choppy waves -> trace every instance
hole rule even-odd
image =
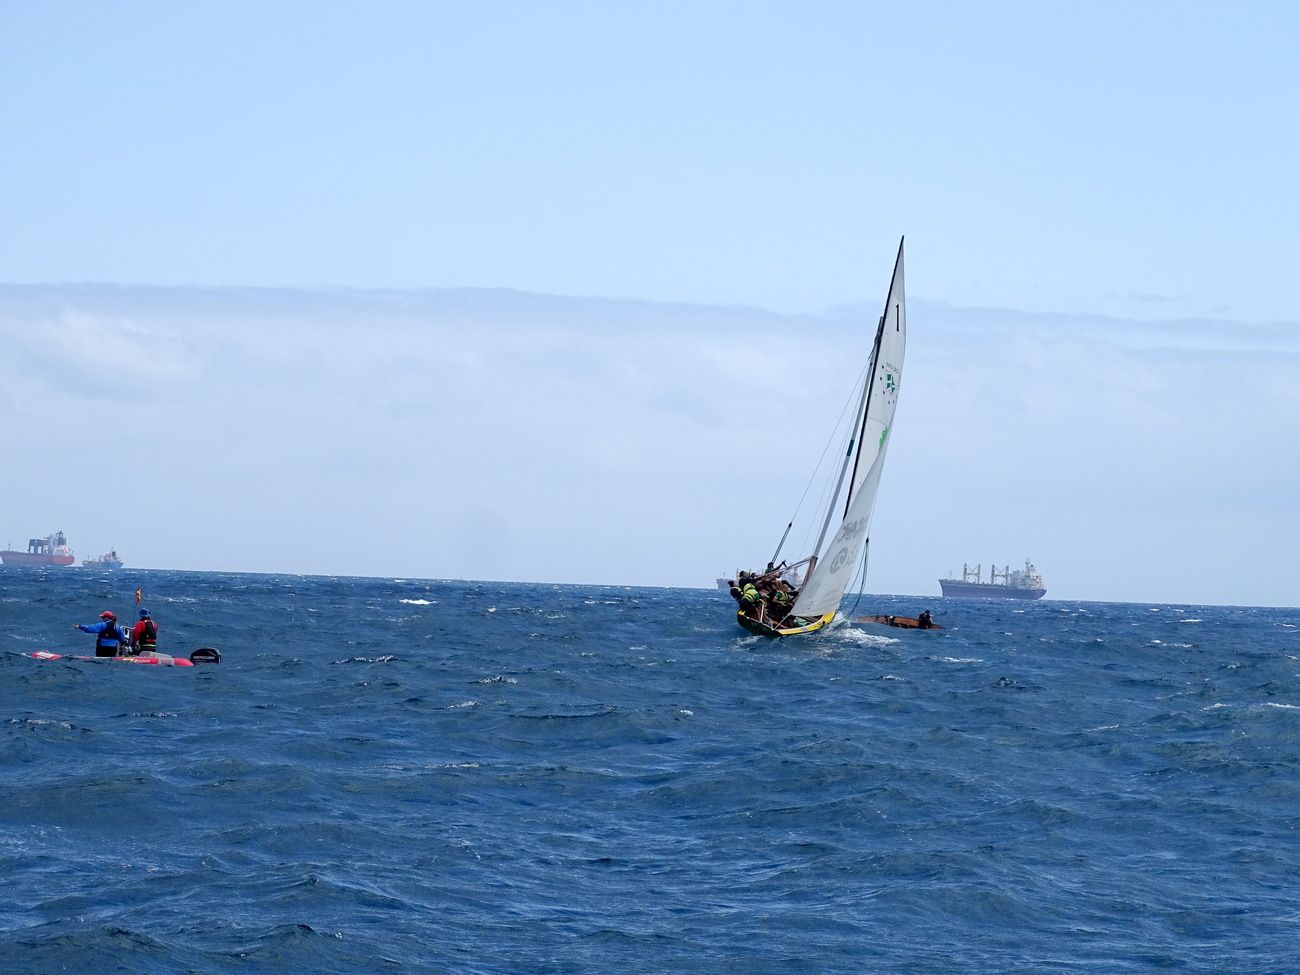
[[[0,877],[0,970],[20,972],[611,972],[943,972],[1290,971],[1294,948],[1293,878],[1300,865],[1300,684],[1294,610],[928,600],[946,630],[913,634],[849,621],[811,638],[773,643],[740,632],[724,592],[146,573],[167,648],[222,647],[222,666],[182,671],[32,661],[15,651],[71,648],[68,623],[94,617],[103,601],[102,579],[18,573],[5,576],[6,631],[25,634],[0,657],[4,687]],[[921,601],[864,597],[862,612],[914,613]]]

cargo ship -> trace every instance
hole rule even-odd
[[[8,550],[0,551],[0,562],[6,565],[37,566],[71,566],[75,561],[75,555],[66,543],[66,538],[61,530],[47,537],[29,539],[27,551]]]
[[[82,565],[85,568],[112,569],[121,569],[124,563],[118,556],[114,548],[108,552],[95,559],[83,560]]]
[[[1041,576],[1033,564],[1026,559],[1024,569],[1011,570],[1008,564],[1000,573],[995,565],[991,566],[989,582],[982,582],[982,568],[979,563],[973,571],[963,563],[962,579],[948,578],[939,580],[943,597],[956,597],[1020,599],[1039,599],[1046,593]]]

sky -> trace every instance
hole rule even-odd
[[[64,529],[81,557],[116,546],[130,564],[169,567],[696,586],[770,554],[851,390],[900,235],[907,234],[910,339],[897,424],[876,515],[867,590],[926,594],[964,562],[1037,563],[1053,598],[1294,605],[1299,467],[1290,435],[1300,417],[1300,198],[1296,180],[1299,10],[1283,3],[1197,4],[480,3],[0,3],[0,412],[5,456],[42,459],[11,468],[0,507],[0,541]],[[92,476],[106,449],[121,460],[121,478]]]

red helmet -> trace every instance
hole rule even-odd
[[[105,611],[100,614],[100,619],[116,619],[115,614],[110,611]]]

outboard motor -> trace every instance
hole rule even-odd
[[[221,661],[221,655],[218,649],[210,647],[202,647],[195,650],[190,656],[190,661],[195,664],[219,664]]]

